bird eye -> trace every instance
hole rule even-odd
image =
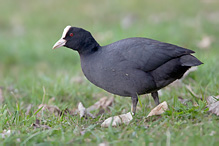
[[[71,38],[73,35],[73,33],[70,33]]]

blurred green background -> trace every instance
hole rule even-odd
[[[218,1],[210,0],[178,1],[170,0],[164,1],[160,0],[150,1],[119,1],[115,0],[93,1],[59,1],[43,0],[35,1],[21,0],[19,1],[9,0],[3,2],[0,7],[0,79],[0,86],[7,88],[17,89],[20,93],[18,100],[27,103],[39,104],[42,100],[43,90],[44,85],[48,92],[48,98],[55,96],[58,100],[65,99],[67,94],[71,98],[73,106],[79,101],[83,100],[85,95],[95,92],[103,92],[86,81],[85,86],[81,86],[73,81],[75,76],[82,76],[80,65],[80,61],[77,53],[67,48],[61,48],[54,50],[51,49],[54,44],[61,36],[64,28],[69,25],[83,28],[90,31],[98,42],[103,46],[118,40],[130,37],[145,37],[182,46],[196,51],[196,56],[205,64],[199,67],[201,69],[195,72],[194,79],[202,85],[203,90],[207,87],[205,94],[210,95],[218,93],[218,78],[219,66],[218,61],[219,49],[219,31],[218,27],[219,21]],[[10,104],[15,105],[15,101],[11,103],[10,94],[6,95],[7,99]]]
[[[54,85],[57,75],[61,75],[63,79],[67,76],[81,75],[79,58],[77,53],[67,48],[61,48],[54,50],[51,49],[55,42],[60,38],[64,28],[69,25],[83,28],[90,31],[101,45],[106,45],[118,40],[130,37],[145,37],[182,46],[196,51],[196,56],[206,64],[199,67],[208,72],[209,78],[215,78],[214,72],[218,72],[219,64],[218,66],[219,42],[219,31],[218,27],[219,21],[219,12],[218,10],[219,2],[215,0],[195,0],[191,1],[187,0],[183,1],[165,0],[146,1],[142,0],[137,2],[133,0],[121,1],[115,0],[91,1],[87,0],[79,1],[73,1],[69,0],[63,1],[41,0],[36,1],[22,0],[17,1],[11,0],[3,1],[0,7],[0,85],[3,86],[15,86],[24,90],[24,92],[30,92],[25,90],[34,86],[44,86],[40,83],[45,78],[52,80]],[[209,82],[207,79],[202,82]],[[64,86],[68,87],[68,83]],[[29,93],[32,97],[32,93]]]
[[[79,1],[67,0],[60,1],[56,0],[6,0],[1,2],[0,9],[0,86],[3,90],[4,102],[8,107],[12,111],[16,109],[16,103],[22,109],[26,109],[28,104],[34,104],[35,110],[40,103],[47,103],[53,97],[55,97],[54,104],[64,109],[66,107],[75,107],[80,100],[87,106],[93,104],[97,99],[93,96],[100,93],[109,96],[104,91],[94,86],[84,79],[80,67],[80,61],[78,53],[63,47],[52,51],[52,46],[61,36],[64,28],[68,25],[77,27],[81,27],[91,32],[100,45],[106,45],[115,41],[130,37],[144,37],[170,43],[194,50],[196,52],[195,56],[205,63],[199,67],[197,71],[191,74],[189,79],[184,82],[191,85],[195,88],[193,90],[204,98],[210,95],[218,95],[219,83],[219,40],[219,0],[184,0],[180,1],[172,0],[128,0],[124,1],[118,0],[81,0]],[[169,93],[169,91],[164,92],[164,99],[171,101],[172,98],[184,92],[186,98],[191,97],[184,87],[175,89]],[[121,107],[125,106],[126,110],[129,110],[131,101],[127,100],[127,105],[123,105],[123,98],[117,97],[117,102],[114,108],[121,111]],[[83,79],[83,83],[78,83],[78,77]],[[8,124],[1,128],[11,127]]]

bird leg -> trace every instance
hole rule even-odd
[[[151,94],[154,100],[156,105],[159,105],[160,104],[159,100],[158,93],[157,91],[153,92]]]
[[[131,97],[132,99],[132,108],[131,109],[132,115],[135,115],[136,111],[136,107],[138,102],[138,96],[136,95]]]

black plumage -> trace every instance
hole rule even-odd
[[[137,37],[133,38],[124,39],[105,46],[100,46],[92,36],[91,33],[81,28],[67,26],[64,31],[61,39],[55,44],[53,48],[64,46],[72,49],[78,51],[80,56],[82,71],[88,80],[97,86],[111,93],[122,96],[128,96],[132,97],[132,111],[135,113],[139,95],[150,93],[154,99],[156,104],[159,104],[158,92],[157,91],[171,83],[177,79],[180,79],[183,75],[190,67],[202,64],[198,59],[191,55],[194,51],[180,47],[171,44],[165,43],[150,39]]]

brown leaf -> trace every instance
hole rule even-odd
[[[40,120],[38,119],[36,119],[36,122],[32,124],[32,128],[33,127],[36,129],[37,128],[50,129],[51,129],[51,127],[47,125],[42,125],[40,124]]]
[[[80,115],[80,118],[84,116],[85,116],[86,112],[86,109],[81,102],[78,104],[78,111]]]
[[[114,98],[112,97],[110,98],[104,97],[102,98],[93,105],[87,108],[88,113],[89,112],[94,110],[103,109],[105,110],[106,109],[110,106],[111,106],[114,101]]]
[[[200,105],[197,104],[197,102],[193,101],[190,99],[185,99],[180,96],[179,95],[178,99],[182,104],[187,105],[188,102],[192,102],[190,103],[194,104],[192,105],[196,107]]]
[[[79,108],[75,111],[80,115],[80,118],[84,117],[87,118],[87,116],[92,117],[90,118],[95,118],[95,116],[88,111],[87,110],[83,105],[81,102],[79,102],[78,107]]]
[[[219,97],[219,95],[215,97],[213,96],[211,96],[207,97],[207,101],[208,105],[210,105],[218,101]]]
[[[186,85],[186,87],[193,96],[197,98],[202,99],[200,96],[195,93],[194,92],[191,87],[190,85]]]
[[[218,117],[219,115],[219,103],[218,98],[219,100],[219,95],[215,97],[211,96],[210,95],[207,99],[208,106],[206,107],[209,107],[209,112],[216,114]]]
[[[89,112],[87,112],[86,115],[94,119],[95,118],[97,117],[95,116]]]
[[[214,103],[209,106],[209,111],[217,115],[218,117],[219,115],[219,101],[218,101]]]
[[[76,116],[78,114],[78,110],[77,109],[69,110],[67,107],[62,113],[66,115],[67,114],[71,114],[69,115]]]
[[[187,102],[191,102],[193,101],[189,99],[185,99],[180,96],[179,95],[178,99],[182,104],[187,105]]]
[[[39,125],[34,123],[31,125],[35,128],[41,128],[46,129],[50,129],[52,128],[47,125]]]
[[[165,101],[161,103],[153,109],[151,111],[147,116],[148,117],[155,115],[160,115],[165,112],[168,108],[167,102]]]
[[[75,115],[79,114],[80,116],[80,118],[90,116],[88,117],[95,118],[95,116],[89,112],[91,111],[100,109],[99,113],[104,113],[105,108],[106,109],[108,109],[109,106],[111,106],[114,100],[113,96],[112,98],[102,97],[104,98],[102,98],[97,102],[93,105],[88,108],[85,108],[83,104],[80,102],[79,101],[77,109],[73,110],[66,109],[64,110],[64,114],[70,113],[69,114],[74,116]],[[58,111],[59,115],[63,113],[58,109],[59,108],[53,106],[51,107],[47,105],[46,104],[46,108],[50,110],[52,109],[52,113],[55,109],[55,111]],[[41,105],[39,108],[42,107]]]
[[[49,115],[54,114],[56,116],[60,116],[61,115],[61,111],[57,106],[44,104],[40,104],[38,108],[38,109],[43,108],[37,113],[37,117],[41,117],[42,113],[43,113],[44,116],[51,116]]]
[[[111,122],[113,127],[114,127],[119,125],[123,123],[125,124],[129,124],[129,123],[133,118],[131,113],[129,112],[130,113],[120,115],[118,116],[111,117],[105,120],[101,125],[101,127],[105,127],[105,128],[110,126]]]
[[[104,113],[104,109],[105,110],[113,103],[114,99],[113,97],[111,98],[104,97],[102,98],[93,105],[87,108],[85,108],[81,102],[78,105],[77,113],[78,112],[80,116],[80,118],[82,117],[91,116],[89,117],[94,118],[96,117],[92,114],[90,112],[94,110],[100,110],[98,114],[97,115],[101,114],[99,113]]]
[[[31,104],[29,104],[27,108],[27,110],[25,114],[26,116],[29,115],[30,115],[31,108],[34,106]]]

